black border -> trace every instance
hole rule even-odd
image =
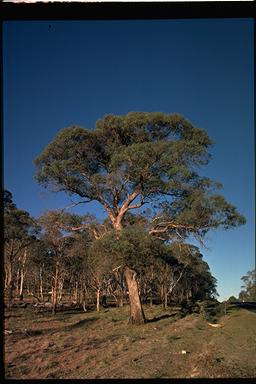
[[[22,3],[0,2],[0,19],[5,20],[51,20],[55,19],[70,20],[124,20],[131,19],[135,20],[144,19],[173,19],[204,18],[240,18],[255,17],[255,1],[191,1],[177,2],[173,1],[157,2],[97,2],[93,3],[73,2],[54,2]]]
[[[248,18],[256,19],[255,1],[191,1],[177,2],[173,1],[161,2],[99,2],[93,3],[71,2],[62,3],[58,2],[19,3],[3,2],[0,1],[0,21],[23,21],[58,20],[144,20],[177,19]],[[116,382],[164,382],[168,383],[173,382],[188,382],[192,379],[180,379],[176,378],[160,379],[141,379],[66,379],[66,383],[81,382],[105,382],[109,383]],[[237,382],[240,378],[194,378],[193,382]],[[3,81],[2,30],[2,22],[0,25],[0,55],[1,59],[0,66],[0,91],[3,91]],[[3,114],[2,112],[0,119],[0,142],[3,143]],[[13,383],[17,383],[16,379],[5,379],[3,369],[1,373],[2,382]],[[39,383],[42,381],[48,382],[51,380],[43,379],[35,379],[31,380],[25,379],[24,382]],[[0,110],[3,112],[3,92],[0,92]],[[0,307],[3,321],[3,290],[1,290],[1,303]],[[0,361],[3,368],[4,366],[3,349],[0,352]],[[2,167],[1,178],[1,196],[3,192],[3,169]],[[1,243],[0,247],[3,249],[3,232],[1,231],[0,235]],[[3,347],[3,336],[1,331],[0,342],[1,346]],[[241,378],[247,382],[253,381],[253,378]],[[3,219],[3,211],[1,208],[1,214],[0,219]],[[0,220],[1,228],[3,228],[3,220]],[[3,160],[3,144],[2,145],[2,155],[1,160]],[[254,27],[254,35],[256,38],[256,32]],[[254,88],[256,92],[256,83],[254,83]],[[3,268],[3,260],[1,264]]]

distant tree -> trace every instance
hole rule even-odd
[[[4,191],[4,196],[3,200],[4,204],[4,253],[5,260],[4,264],[5,276],[5,288],[8,292],[9,301],[12,299],[15,282],[15,271],[19,270],[21,274],[20,276],[21,280],[21,288],[20,293],[22,296],[22,290],[24,274],[24,269],[27,257],[28,247],[35,241],[38,231],[38,227],[34,219],[25,211],[17,208],[12,199],[12,194],[8,191]]]
[[[210,158],[208,150],[212,143],[205,130],[195,127],[182,116],[175,114],[131,112],[123,116],[106,115],[96,123],[96,128],[92,130],[74,126],[61,130],[54,139],[34,161],[37,168],[36,180],[46,186],[51,186],[56,191],[64,191],[71,195],[78,195],[81,199],[79,203],[98,201],[105,209],[113,228],[121,233],[128,212],[139,208],[148,203],[166,199],[160,206],[160,210],[152,218],[148,233],[165,241],[176,239],[184,240],[192,234],[201,240],[210,229],[222,227],[228,229],[245,223],[245,219],[222,196],[211,193],[221,185],[196,174],[196,168],[207,164]],[[128,262],[124,267],[131,309],[131,323],[143,323],[145,318],[138,294],[139,289],[135,271]],[[134,247],[133,252],[138,252]]]
[[[227,301],[230,303],[235,302],[237,302],[239,300],[234,296],[233,295],[229,297]]]
[[[65,281],[69,281],[69,287],[75,290],[74,300],[77,304],[81,296],[85,308],[85,294],[89,271],[88,254],[91,243],[95,237],[98,237],[101,229],[97,228],[96,223],[93,217],[89,215],[81,216],[60,211],[49,211],[38,219],[42,230],[41,235],[41,239],[44,249],[44,254],[43,259],[49,270],[49,265],[51,265],[51,269],[52,282],[51,286],[53,309],[53,313],[55,313],[57,305],[61,298]]]
[[[239,295],[240,298],[245,301],[256,301],[256,270],[254,269],[250,271],[248,271],[246,275],[241,277],[242,282],[243,280],[242,290]]]
[[[59,211],[49,211],[37,219],[42,229],[41,236],[41,241],[43,242],[47,257],[47,263],[51,265],[51,272],[52,282],[51,286],[53,310],[53,314],[55,314],[57,305],[61,297],[61,293],[63,286],[64,280],[68,272],[66,264],[73,246],[74,241],[74,237],[67,232],[63,230],[63,223],[69,219],[73,221],[76,219],[75,215],[70,216],[66,215],[65,216]]]

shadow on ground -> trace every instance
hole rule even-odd
[[[166,314],[152,318],[153,319],[147,319],[147,323],[156,322],[166,318],[177,318],[178,316],[181,317],[181,314],[177,313],[172,313],[174,314]]]
[[[88,325],[93,322],[99,320],[99,318],[95,317],[91,317],[91,318],[79,320],[78,322],[61,327],[57,327],[44,329],[25,329],[22,331],[15,332],[12,334],[16,336],[29,337],[45,335],[49,335],[53,334],[57,332],[65,332],[84,327],[86,325]]]

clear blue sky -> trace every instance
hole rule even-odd
[[[64,194],[52,194],[38,185],[34,179],[35,170],[32,161],[55,136],[59,130],[72,124],[93,128],[97,119],[108,113],[125,114],[130,111],[161,111],[167,113],[181,113],[196,126],[206,129],[210,137],[216,141],[212,150],[213,160],[204,170],[204,174],[224,184],[223,194],[247,219],[246,225],[234,230],[210,232],[208,236],[209,251],[202,250],[214,276],[218,279],[218,289],[220,300],[239,293],[241,284],[240,277],[255,267],[254,212],[254,188],[253,43],[253,19],[194,19],[188,20],[97,21],[29,21],[11,21],[3,23],[4,92],[4,187],[12,192],[17,206],[28,211],[36,217],[48,209],[63,208],[69,201]],[[81,213],[85,211],[94,212],[100,219],[104,214],[103,209],[97,204],[77,206],[75,212]]]

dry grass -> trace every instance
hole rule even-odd
[[[181,378],[204,377],[210,378],[217,377],[254,377],[256,373],[254,358],[255,354],[255,313],[244,309],[233,309],[220,321],[224,324],[222,328],[212,328],[199,315],[190,315],[182,318],[177,314],[170,312],[163,312],[160,307],[156,306],[152,308],[145,308],[146,316],[150,321],[144,325],[138,326],[128,325],[127,320],[129,312],[129,307],[106,309],[99,313],[93,311],[85,313],[73,312],[57,313],[55,317],[50,314],[34,313],[30,308],[6,310],[5,315],[5,330],[13,331],[4,336],[5,348],[5,377],[10,379],[42,379],[49,378],[68,379],[123,378]],[[187,351],[182,355],[182,350]]]

